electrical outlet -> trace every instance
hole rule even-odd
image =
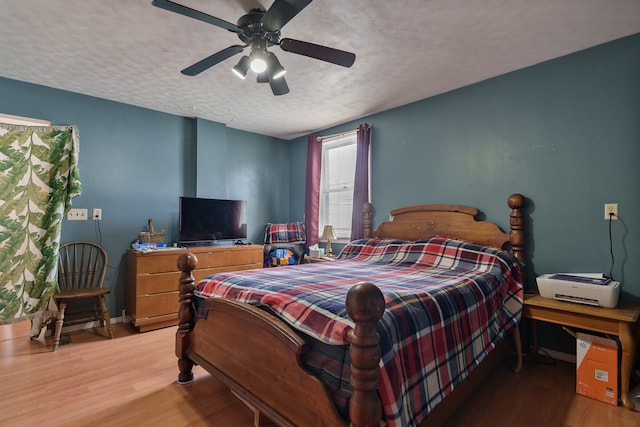
[[[618,220],[618,205],[617,203],[614,203],[610,204],[604,204],[604,216],[605,220],[609,220],[610,219],[614,220]]]
[[[102,218],[102,209],[100,208],[93,208],[92,216],[93,220],[101,220]]]
[[[86,209],[79,209],[75,208],[77,209],[70,209],[67,215],[67,220],[87,220],[88,216],[88,210]]]

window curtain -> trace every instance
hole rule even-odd
[[[60,240],[62,219],[71,207],[71,199],[81,193],[78,165],[79,143],[77,130],[70,126],[36,127],[15,126],[0,124],[0,324],[33,318],[32,337],[40,332],[35,320],[41,322],[56,290],[58,251]]]
[[[304,219],[307,239],[306,246],[312,246],[318,244],[319,229],[318,230],[321,168],[322,152],[322,140],[316,135],[310,135],[308,138],[307,149],[306,172],[305,201],[305,212]]]
[[[369,201],[369,155],[371,136],[371,126],[367,123],[358,126],[357,132],[356,151],[356,161],[353,202],[352,215],[351,238],[352,241],[363,237],[363,213],[362,208],[364,204]]]

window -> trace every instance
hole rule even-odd
[[[362,238],[364,221],[362,209],[365,203],[369,201],[371,125],[365,123],[358,126],[357,130],[325,137],[309,135],[307,141],[307,170],[305,180],[305,223],[308,245],[312,246],[318,243],[322,231],[326,225],[332,225],[339,241],[344,243],[354,239]]]
[[[320,184],[319,219],[319,225],[318,230],[321,235],[325,225],[332,225],[338,239],[348,241],[351,235],[352,213],[356,157],[356,131],[335,136],[323,138],[322,147],[321,179]]]

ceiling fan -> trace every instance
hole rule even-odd
[[[280,38],[282,27],[313,1],[311,0],[275,0],[268,10],[254,8],[240,18],[235,24],[168,0],[153,0],[151,5],[211,24],[235,33],[245,45],[232,45],[182,70],[185,75],[194,76],[235,55],[250,47],[250,55],[243,55],[239,62],[233,67],[233,72],[241,78],[245,78],[250,68],[256,73],[258,83],[269,83],[275,96],[288,93],[289,89],[284,77],[286,71],[280,63],[274,53],[267,51],[270,46],[278,45],[284,51],[298,54],[346,67],[350,67],[355,62],[355,54],[337,49],[303,41],[287,38]]]

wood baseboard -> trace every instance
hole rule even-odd
[[[61,332],[62,334],[67,333],[79,331],[99,327],[100,325],[99,321],[92,321],[88,322],[66,326],[63,327]],[[128,318],[126,317],[120,317],[110,318],[110,324],[125,323],[130,323]],[[50,336],[53,332],[47,328],[46,336]]]

